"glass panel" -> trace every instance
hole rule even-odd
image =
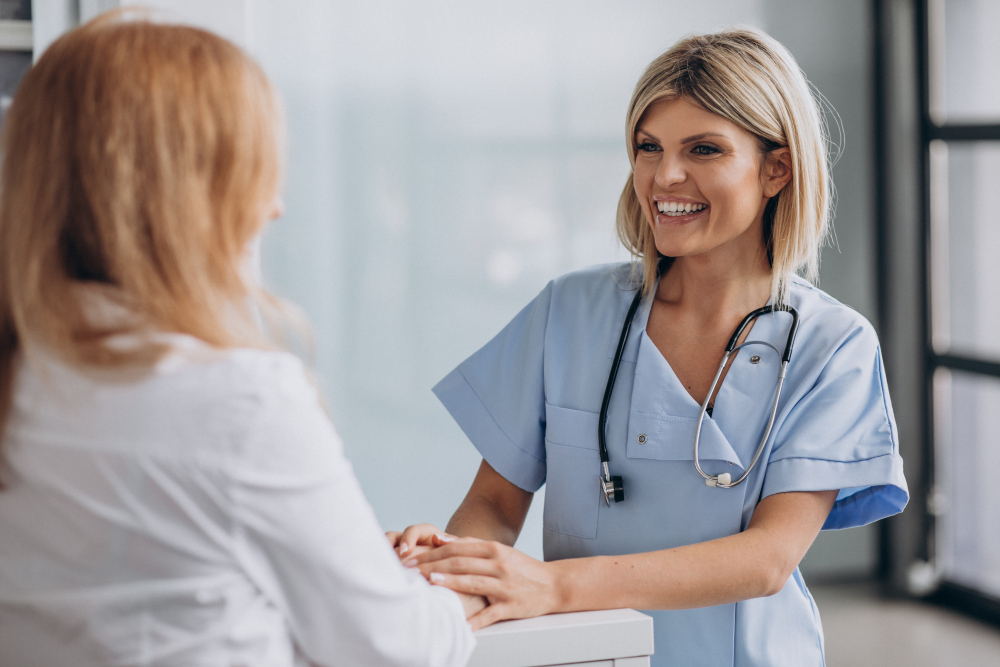
[[[11,103],[14,92],[21,79],[32,63],[32,53],[24,52],[0,51],[0,125]]]
[[[932,179],[932,270],[934,347],[937,352],[1000,360],[1000,300],[997,287],[1000,283],[1000,194],[1000,142],[933,142],[931,149]]]
[[[936,534],[938,564],[945,579],[1000,597],[1000,534],[996,529],[997,518],[1000,514],[1000,487],[995,482],[995,475],[1000,466],[1000,402],[1000,378],[939,369],[934,377],[936,499],[943,500],[935,508],[939,515]]]
[[[937,123],[1000,123],[1000,79],[995,75],[1000,61],[1000,4],[995,0],[939,0],[931,3],[930,19],[931,25],[932,116]]]
[[[472,138],[430,119],[441,115],[414,98],[374,104],[351,98],[344,101],[340,156],[353,183],[343,191],[342,206],[352,223],[350,246],[355,249],[340,260],[340,267],[357,280],[345,304],[352,314],[343,324],[339,378],[350,385],[352,397],[412,409],[425,409],[433,398],[427,391],[443,374],[440,365],[421,362],[422,357],[449,360],[457,331],[468,341],[487,341],[555,275],[570,269],[615,259],[617,247],[611,228],[616,200],[629,166],[617,136],[585,141],[540,139],[524,147],[482,132]],[[264,246],[265,272],[275,271],[271,245]],[[416,117],[401,127],[400,121],[409,113]]]
[[[0,0],[0,20],[32,20],[31,0]]]

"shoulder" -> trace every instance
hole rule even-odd
[[[839,332],[861,332],[875,336],[875,329],[864,316],[849,306],[844,304],[799,276],[794,276],[790,283],[789,301],[799,312],[803,326],[808,319],[812,325],[820,325]]]
[[[249,427],[260,428],[265,422],[287,422],[297,414],[321,409],[319,394],[302,362],[287,351],[243,348],[214,348],[188,336],[166,335],[171,351],[157,363],[153,370],[135,389],[145,397],[146,411],[158,415],[158,419],[173,420],[176,426],[167,428],[171,434],[215,449],[223,442],[235,443],[243,439]]]
[[[554,279],[551,284],[553,288],[570,293],[586,293],[605,292],[611,290],[632,290],[638,285],[641,278],[641,266],[630,262],[617,262],[590,266],[564,274]]]
[[[303,414],[322,413],[318,394],[301,362],[291,354],[275,351],[214,348],[191,337],[174,334],[160,334],[161,341],[169,345],[169,352],[150,369],[137,373],[112,373],[69,365],[53,354],[41,351],[26,358],[18,378],[14,409],[15,421],[36,441],[97,450],[109,450],[135,455],[152,455],[172,460],[223,461],[245,437],[250,426],[265,421],[288,423]]]
[[[582,308],[591,313],[604,307],[617,307],[621,302],[630,300],[641,279],[641,266],[626,262],[595,265],[561,275],[548,284],[553,308],[561,310],[577,310]]]
[[[233,348],[204,354],[204,350],[175,353],[158,366],[157,373],[166,383],[165,388],[173,395],[186,394],[182,404],[175,406],[177,414],[200,415],[193,428],[204,434],[189,433],[190,439],[202,439],[202,447],[233,456],[228,465],[263,467],[287,469],[275,460],[286,456],[288,465],[314,454],[313,448],[327,445],[336,438],[315,383],[302,361],[286,351]]]
[[[800,277],[796,276],[791,281],[788,302],[799,312],[799,327],[795,346],[798,350],[809,351],[811,357],[828,358],[839,352],[863,352],[864,356],[878,354],[879,342],[877,334],[871,323],[861,314]]]
[[[249,349],[230,349],[219,362],[215,371],[225,379],[217,399],[222,407],[222,417],[231,436],[230,447],[235,457],[231,462],[231,471],[237,475],[251,471],[255,475],[292,475],[310,477],[340,466],[341,445],[312,376],[300,359],[287,352]]]
[[[341,443],[307,369],[297,357],[284,351],[241,348],[214,349],[194,339],[172,336],[170,353],[158,364],[141,389],[146,393],[148,413],[158,422],[145,428],[155,428],[157,453],[221,471],[229,482],[304,484],[344,472]]]
[[[214,404],[220,407],[243,404],[256,409],[270,404],[301,401],[314,402],[318,394],[303,363],[292,354],[278,350],[264,350],[245,348],[213,349],[184,337],[178,337],[173,341],[171,352],[158,363],[153,376],[168,385],[181,385],[193,396],[208,404]]]

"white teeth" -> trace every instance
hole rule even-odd
[[[706,208],[707,204],[693,203],[665,202],[659,201],[655,203],[659,212],[671,216],[678,216],[700,211]]]

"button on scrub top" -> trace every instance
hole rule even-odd
[[[625,501],[607,508],[599,492],[598,415],[620,330],[635,291],[631,265],[601,265],[555,279],[493,339],[435,386],[436,394],[489,464],[512,483],[532,493],[545,484],[544,548],[545,560],[654,551],[725,537],[745,530],[760,499],[779,492],[840,490],[824,530],[860,526],[902,511],[908,497],[878,340],[872,327],[862,316],[800,279],[792,279],[788,301],[800,313],[800,325],[770,440],[748,480],[733,489],[709,488],[693,466],[692,446],[699,408],[644,331],[652,300],[648,295],[637,313],[622,360],[609,411],[606,435],[612,473],[625,479]],[[819,613],[798,569],[777,595],[698,609],[649,612],[655,619],[655,665],[823,665],[823,638]],[[716,397],[713,416],[705,418],[700,447],[701,466],[708,473],[730,472],[734,480],[745,471],[764,432],[781,362],[779,352],[757,343],[738,354]],[[787,313],[760,316],[747,337],[783,350],[791,319]]]

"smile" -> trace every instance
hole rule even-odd
[[[660,213],[669,217],[678,217],[699,212],[707,208],[707,204],[684,202],[670,202],[656,201],[657,208]]]

